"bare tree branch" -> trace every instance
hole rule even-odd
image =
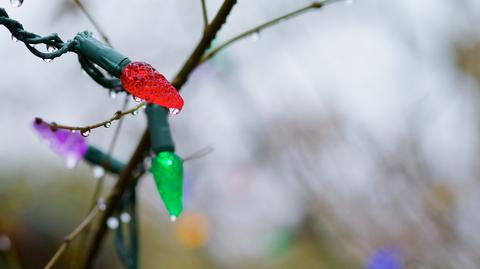
[[[73,239],[77,237],[83,230],[85,228],[86,228],[95,217],[99,211],[98,207],[94,207],[83,221],[68,235],[64,238],[64,242],[63,243],[59,248],[51,259],[45,267],[45,269],[51,269],[56,263],[57,262],[68,247]]]
[[[204,21],[204,25],[205,29],[207,27],[209,22],[208,20],[208,16],[206,4],[206,0],[201,0],[203,16]]]
[[[120,175],[115,185],[107,198],[107,209],[101,213],[98,223],[93,232],[93,237],[86,249],[86,255],[84,261],[82,261],[82,268],[91,268],[92,264],[100,249],[100,247],[107,232],[106,222],[108,218],[114,211],[122,195],[132,181],[134,171],[143,160],[150,147],[149,133],[146,129],[137,147],[126,166]],[[172,83],[175,88],[180,90],[185,83],[192,72],[200,62],[202,57],[214,38],[225,22],[227,18],[237,1],[235,0],[225,0],[217,14],[211,23],[206,28],[200,41],[175,78]]]
[[[56,122],[48,123],[48,125],[53,129],[64,129],[74,131],[80,131],[84,136],[88,136],[89,132],[94,129],[101,127],[110,127],[111,123],[115,121],[119,120],[123,117],[130,114],[135,115],[139,109],[140,109],[146,106],[146,102],[143,102],[130,109],[122,111],[119,111],[115,112],[113,116],[106,120],[104,120],[100,122],[85,126],[72,126],[60,124],[54,123]]]
[[[271,20],[267,22],[255,27],[248,30],[230,39],[210,51],[201,59],[201,63],[205,62],[213,57],[222,50],[227,47],[240,40],[250,36],[254,34],[258,34],[263,30],[270,27],[302,14],[308,11],[321,8],[328,4],[340,1],[338,0],[327,0],[320,2],[314,2],[306,6],[286,14]]]
[[[109,45],[111,48],[112,46],[110,42],[109,39],[106,34],[94,18],[85,7],[81,1],[82,0],[73,0],[74,2],[80,9],[91,23],[97,31],[101,37],[103,41]]]

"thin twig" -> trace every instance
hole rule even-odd
[[[201,149],[191,154],[186,157],[182,158],[184,162],[186,162],[198,159],[206,156],[213,152],[214,150],[213,146],[208,146],[206,147]]]
[[[143,102],[138,105],[128,110],[120,111],[115,112],[115,113],[112,117],[108,119],[94,124],[81,127],[82,126],[71,126],[60,124],[54,123],[56,122],[48,123],[51,128],[54,129],[64,129],[74,131],[79,131],[83,133],[88,132],[96,128],[109,126],[112,122],[119,120],[126,115],[131,114],[135,114],[140,109],[146,106],[146,102]],[[89,134],[84,134],[87,135]]]
[[[81,10],[97,31],[105,43],[107,43],[111,48],[112,46],[110,42],[109,39],[103,30],[93,17],[88,11],[80,0],[73,0],[74,2]]]
[[[114,211],[122,195],[130,184],[135,170],[139,164],[143,161],[150,147],[150,136],[147,128],[144,133],[138,145],[126,166],[120,175],[111,192],[107,198],[107,207],[105,211],[101,213],[98,224],[95,228],[92,239],[86,249],[86,257],[82,264],[82,268],[91,268],[93,262],[99,251],[104,238],[107,231],[106,222],[108,218]],[[220,9],[213,20],[204,31],[202,38],[175,78],[172,82],[173,86],[179,90],[185,84],[193,70],[199,65],[201,58],[210,45],[212,41],[225,22],[227,18],[237,1],[235,0],[225,0]]]
[[[93,195],[90,208],[93,208],[96,204],[99,197],[102,191],[103,187],[104,178],[106,177],[106,173],[101,177],[99,178],[95,187],[94,191],[94,195]],[[111,156],[113,152],[116,142],[118,138],[123,121],[123,117],[122,119],[120,119],[113,136],[107,152],[108,155]],[[128,104],[128,100],[129,100],[128,96],[126,96],[123,106],[122,105],[122,110],[125,110]]]
[[[64,241],[55,254],[48,263],[45,267],[45,269],[49,269],[52,268],[66,250],[70,244],[73,239],[81,233],[83,229],[89,225],[90,223],[95,217],[99,211],[98,207],[94,207],[91,211],[79,225],[68,235],[64,238]]]
[[[106,173],[100,177],[97,181],[95,185],[93,196],[92,196],[89,209],[90,210],[96,206],[98,202],[99,197],[102,192],[104,181],[105,181]],[[123,119],[120,119],[113,136],[107,152],[108,156],[111,156],[112,154],[122,126],[123,120],[125,118],[121,118]],[[84,229],[84,235],[80,240],[79,245],[79,249],[82,249],[86,242],[87,236],[89,233],[90,229],[90,225]],[[128,100],[129,100],[128,96],[126,96],[124,103],[121,110],[125,110],[128,104]],[[74,256],[78,258],[78,253]]]
[[[275,25],[314,9],[319,9],[328,4],[339,1],[340,0],[326,0],[319,2],[314,2],[306,6],[276,18],[246,31],[228,40],[210,51],[201,59],[201,63],[206,61],[213,57],[219,52],[225,48],[240,40],[255,34],[257,34],[264,29]]]
[[[45,268],[50,268],[54,266],[57,261],[62,254],[67,248],[71,240],[75,237],[82,231],[87,230],[91,221],[97,212],[96,202],[98,198],[102,185],[104,176],[98,180],[92,200],[93,200],[92,204],[89,208],[90,212],[76,230],[73,231],[70,235],[65,238],[65,241],[60,247]],[[73,0],[73,1],[86,17],[98,32],[102,40],[111,47],[113,47],[109,40],[109,39],[98,23],[85,7],[81,1],[82,0]],[[119,135],[123,120],[123,116],[129,113],[122,114],[120,118],[117,118],[119,114],[115,113],[114,120],[119,119],[119,123],[116,128],[109,147],[107,155],[111,155],[116,144]],[[125,96],[125,101],[121,111],[125,110],[128,103],[128,96]],[[55,128],[69,127],[68,126],[58,125],[54,124]],[[103,121],[103,127],[106,124],[111,124],[111,121]],[[90,130],[88,126],[82,129],[85,130]],[[71,128],[62,128],[65,129],[76,130]],[[131,109],[129,112],[132,113]],[[52,123],[50,126],[52,127]]]
[[[204,21],[204,25],[205,29],[207,27],[209,22],[208,19],[208,15],[207,11],[206,0],[201,0],[203,16]]]

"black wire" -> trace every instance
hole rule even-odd
[[[126,223],[122,223],[121,218],[119,227],[115,230],[115,247],[120,260],[127,269],[138,269],[138,255],[139,249],[138,222],[136,199],[136,180],[127,190],[123,195],[118,208],[117,207],[118,212],[127,212],[130,216],[130,222]],[[126,236],[128,240],[124,240]]]

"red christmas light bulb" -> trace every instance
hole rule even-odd
[[[149,103],[153,103],[165,107],[169,108],[172,114],[176,114],[183,108],[184,102],[177,90],[166,78],[149,64],[142,62],[131,62],[121,71],[120,79],[125,90],[134,96],[142,99]]]

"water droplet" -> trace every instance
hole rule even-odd
[[[257,41],[259,40],[261,36],[260,37],[260,32],[256,31],[258,32],[253,33],[252,35],[252,39],[253,41]]]
[[[15,7],[19,7],[23,4],[23,0],[10,0],[11,5]]]
[[[47,44],[46,47],[47,52],[51,53],[55,51],[57,49],[55,47]]]
[[[173,215],[170,216],[170,221],[173,222],[175,222],[177,219],[177,217]]]
[[[89,129],[83,129],[85,130],[81,130],[81,135],[84,137],[88,137],[90,134],[91,130]]]
[[[112,124],[110,121],[108,122],[106,122],[103,126],[106,128],[110,128]]]
[[[103,177],[105,175],[105,171],[103,167],[99,166],[94,166],[92,169],[92,173],[95,179],[96,177],[97,179]]]
[[[125,212],[123,212],[122,214],[121,212],[120,219],[123,223],[129,223],[131,221],[131,217],[129,213]]]
[[[12,34],[11,37],[12,40],[16,42],[20,41]]]
[[[107,226],[111,229],[117,229],[119,226],[119,222],[117,218],[115,217],[109,217],[107,220]]]
[[[11,242],[10,238],[6,235],[5,234],[1,234],[0,237],[0,251],[8,251],[11,247]]]
[[[76,155],[70,155],[66,157],[65,161],[65,165],[67,169],[73,169],[76,165],[78,161],[76,157],[74,156]]]
[[[134,96],[132,95],[133,100],[138,103],[142,102],[142,99],[136,96]]]
[[[51,61],[54,59],[49,59],[45,58],[46,59],[42,59],[47,63],[53,62]]]
[[[133,111],[130,113],[134,116],[138,115],[138,109],[137,109]]]
[[[176,108],[169,108],[169,114],[171,115],[175,115],[180,113],[180,110]]]
[[[106,210],[106,204],[104,198],[99,198],[97,202],[97,206],[100,211],[102,211]]]
[[[109,94],[110,98],[115,99],[116,98],[118,94],[117,91],[113,90],[112,88],[109,92]]]

